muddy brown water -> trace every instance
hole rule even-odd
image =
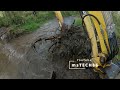
[[[0,78],[3,79],[50,79],[52,75],[52,74],[54,70],[57,76],[55,77],[58,79],[93,79],[97,78],[97,76],[93,71],[89,69],[85,70],[70,70],[64,66],[69,62],[64,61],[66,60],[59,59],[53,62],[50,58],[52,58],[51,57],[48,52],[49,47],[51,46],[51,42],[49,41],[42,41],[35,43],[36,51],[31,47],[31,46],[36,39],[40,38],[44,38],[52,36],[60,32],[55,30],[59,26],[56,19],[54,19],[45,24],[36,31],[30,34],[24,35],[12,40],[8,43],[2,44],[0,44]],[[64,18],[69,21],[71,17]],[[38,53],[36,53],[37,50]]]

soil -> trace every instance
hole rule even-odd
[[[56,35],[56,34],[59,35],[60,33],[61,32],[57,29],[59,26],[56,19],[54,19],[45,24],[37,30],[37,31],[30,34],[24,35],[17,38],[13,39],[9,42],[8,43],[0,44],[0,78],[5,79],[52,79],[50,78],[59,79],[99,79],[98,74],[97,74],[91,69],[87,69],[81,70],[83,69],[75,70],[71,70],[68,68],[69,60],[72,59],[76,59],[72,57],[74,56],[77,58],[89,57],[90,55],[90,46],[89,41],[85,35],[83,31],[80,31],[83,29],[80,29],[79,33],[74,33],[73,36],[72,36],[62,39],[62,43],[64,43],[69,46],[70,53],[74,54],[72,55],[67,54],[66,52],[68,49],[64,47],[62,48],[64,49],[57,49],[55,50],[59,50],[59,52],[55,54],[56,51],[53,53],[49,52],[49,49],[54,42],[50,40],[45,41],[46,38],[49,38]],[[60,50],[65,51],[63,57],[62,54],[60,55]],[[65,19],[69,21],[71,17],[70,17],[65,18]],[[76,42],[76,40],[78,40],[81,42]],[[80,37],[79,39],[77,38]],[[74,46],[77,45],[76,47]],[[74,40],[73,38],[74,36]]]

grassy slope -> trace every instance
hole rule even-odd
[[[53,18],[53,16],[52,12],[46,12],[48,11],[44,12],[46,11],[42,12],[41,10],[40,14],[39,12],[37,16],[30,15],[26,17],[26,22],[23,24],[18,26],[12,25],[13,29],[13,32],[17,32],[18,29],[22,30],[22,32],[28,32],[26,33],[32,32],[36,30],[38,29],[36,28],[38,28],[47,21]]]
[[[27,32],[27,33],[35,31],[42,25],[52,19],[55,18],[55,15],[53,11],[40,11],[37,15],[37,16],[30,15],[26,17],[26,22],[24,24],[16,26],[17,25],[11,25],[12,29],[12,34],[14,31],[14,34],[18,33],[20,29],[20,32]],[[62,13],[64,17],[69,16],[77,16],[80,14],[78,12],[74,11],[62,11]],[[76,23],[78,26],[80,22],[81,24],[81,20],[77,19],[79,20],[76,20],[75,24]]]

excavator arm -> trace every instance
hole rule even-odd
[[[59,23],[60,27],[62,27],[63,23],[64,22],[63,17],[60,11],[54,11]]]
[[[105,21],[104,16],[102,12],[103,11],[81,11],[80,14],[81,17],[84,25],[83,27],[85,28],[91,41],[92,51],[92,62],[95,64],[97,64],[97,67],[94,68],[95,71],[99,73],[102,77],[103,78],[114,78],[120,70],[118,66],[112,63],[112,60],[111,60],[115,55],[111,58],[108,57],[111,57],[111,52],[112,54],[113,50],[111,50],[111,47],[108,33],[107,28]],[[55,11],[55,13],[61,27],[62,27],[63,23],[64,23],[63,17],[60,11]],[[116,40],[115,38],[114,40]],[[99,47],[101,48],[98,48]]]
[[[106,27],[107,27],[105,22],[103,13],[100,11],[89,11],[87,12],[83,11],[83,14],[82,12],[81,17],[83,17],[83,21],[85,24],[85,26],[87,30],[89,37],[91,40],[92,48],[92,54],[93,52],[92,57],[93,57],[92,59],[93,63],[99,64],[98,65],[98,67],[95,67],[95,69],[101,76],[105,76],[101,78],[103,78],[107,77],[108,78],[115,78],[116,74],[120,72],[120,68],[116,65],[113,63],[112,62],[112,57],[113,59],[118,52],[118,48],[119,50],[117,43],[117,39],[116,39],[114,31],[112,34],[114,35],[109,36],[108,34],[109,32]],[[90,36],[95,37],[93,36],[97,37],[93,40],[92,39],[94,38],[91,39]],[[96,44],[97,46],[97,48],[93,46],[95,45],[92,44]],[[95,29],[91,29],[90,26],[94,28]],[[98,46],[100,46],[99,50],[98,47]],[[97,51],[97,56],[96,53],[96,49]],[[113,46],[113,43],[115,43],[117,44],[114,44]],[[90,23],[89,21],[90,18]],[[111,40],[109,39],[112,38]],[[95,41],[96,38],[96,43]],[[92,22],[92,26],[91,24]]]

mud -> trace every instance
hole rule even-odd
[[[57,39],[53,40],[53,45],[54,45],[52,49],[52,52],[50,53],[52,57],[51,56],[52,60],[52,64],[54,68],[54,72],[56,75],[56,79],[85,79],[94,79],[98,78],[96,74],[92,71],[92,68],[81,70],[71,70],[69,69],[69,65],[68,63],[70,60],[75,61],[78,59],[90,59],[91,57],[91,44],[89,39],[86,33],[83,29],[84,28],[80,27],[72,25],[71,28],[67,28],[57,36],[59,36],[59,39]]]
[[[54,19],[45,24],[41,27],[37,31],[30,34],[24,35],[12,40],[8,43],[2,44],[0,44],[0,78],[5,79],[51,79],[54,71],[55,75],[55,78],[58,79],[94,79],[98,78],[98,74],[94,73],[92,69],[78,70],[69,70],[68,65],[68,61],[69,61],[68,57],[60,57],[60,55],[56,54],[56,58],[53,59],[53,55],[52,54],[48,52],[49,48],[53,43],[50,41],[48,40],[46,41],[42,39],[48,38],[55,35],[60,33],[59,30],[56,30],[59,26],[56,19]],[[69,21],[71,17],[68,17],[64,19],[67,19],[69,23]],[[37,42],[35,41],[40,40]],[[81,48],[84,48],[84,44],[83,47]]]

